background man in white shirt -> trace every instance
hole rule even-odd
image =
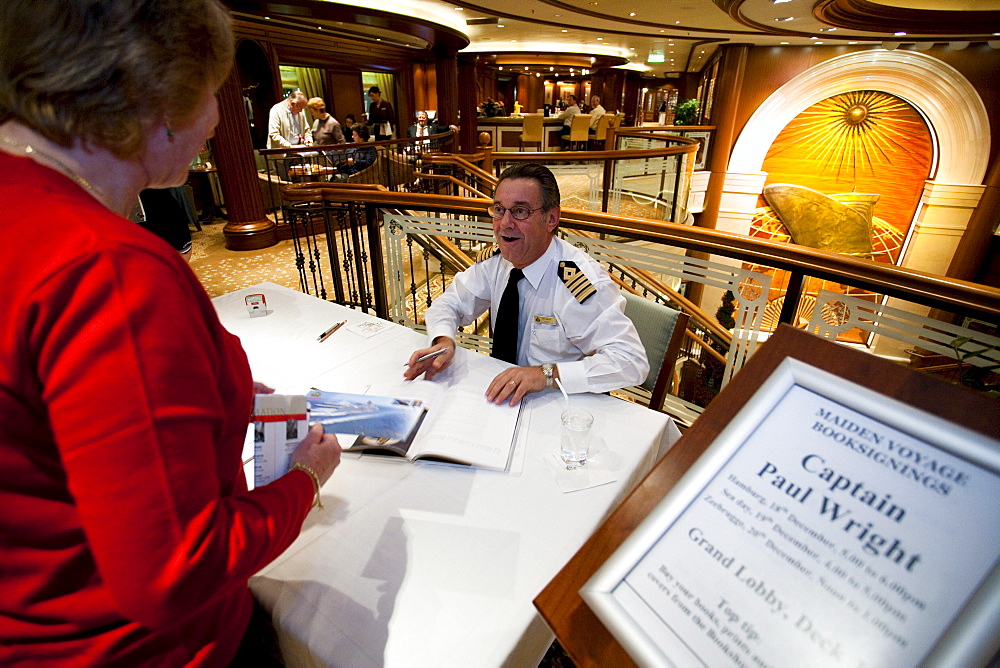
[[[489,308],[495,330],[500,300],[513,270],[521,270],[524,278],[517,282],[519,301],[516,365],[501,372],[488,387],[486,398],[493,403],[518,403],[526,394],[551,387],[557,377],[568,392],[603,392],[642,383],[649,370],[646,354],[632,322],[624,314],[625,301],[614,282],[600,264],[582,251],[555,236],[561,212],[558,185],[550,170],[540,164],[522,163],[506,169],[500,178],[490,210],[498,250],[457,275],[444,294],[424,314],[431,346],[412,353],[404,378],[412,379],[422,374],[429,379],[447,367],[454,357],[456,329],[469,324]],[[435,358],[418,362],[419,357],[443,348],[445,352]]]

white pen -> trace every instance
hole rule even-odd
[[[448,348],[443,348],[438,350],[424,355],[417,358],[416,363],[428,360],[436,357],[448,351]],[[409,366],[409,361],[403,365],[405,366]]]

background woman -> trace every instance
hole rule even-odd
[[[177,186],[186,181],[189,163],[212,133],[218,118],[215,92],[231,67],[233,48],[228,16],[215,0],[69,0],[57,3],[7,0],[0,4],[0,281],[3,298],[0,343],[0,665],[226,665],[237,654],[254,610],[247,579],[279,554],[295,539],[319,489],[341,460],[337,439],[314,428],[292,456],[297,468],[271,484],[247,493],[240,455],[252,406],[253,382],[240,342],[221,327],[209,299],[182,258],[163,240],[125,219],[141,189]],[[262,638],[254,628],[246,639]]]

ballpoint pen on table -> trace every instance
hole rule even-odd
[[[448,348],[443,348],[438,350],[424,355],[419,357],[414,361],[417,363],[428,360],[436,357],[447,352]],[[409,366],[409,361],[403,365],[405,366]]]
[[[346,320],[344,320],[335,324],[323,333],[317,338],[318,342],[323,342],[339,329],[341,327],[346,324]]]

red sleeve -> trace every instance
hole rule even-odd
[[[170,624],[246,584],[249,577],[281,553],[298,534],[314,495],[308,476],[286,476],[269,485],[247,493],[242,476],[240,453],[250,413],[252,385],[247,361],[237,339],[222,328],[206,295],[182,260],[145,247],[120,246],[82,256],[51,277],[39,291],[32,335],[41,387],[70,490],[100,574],[121,613],[151,628]]]

